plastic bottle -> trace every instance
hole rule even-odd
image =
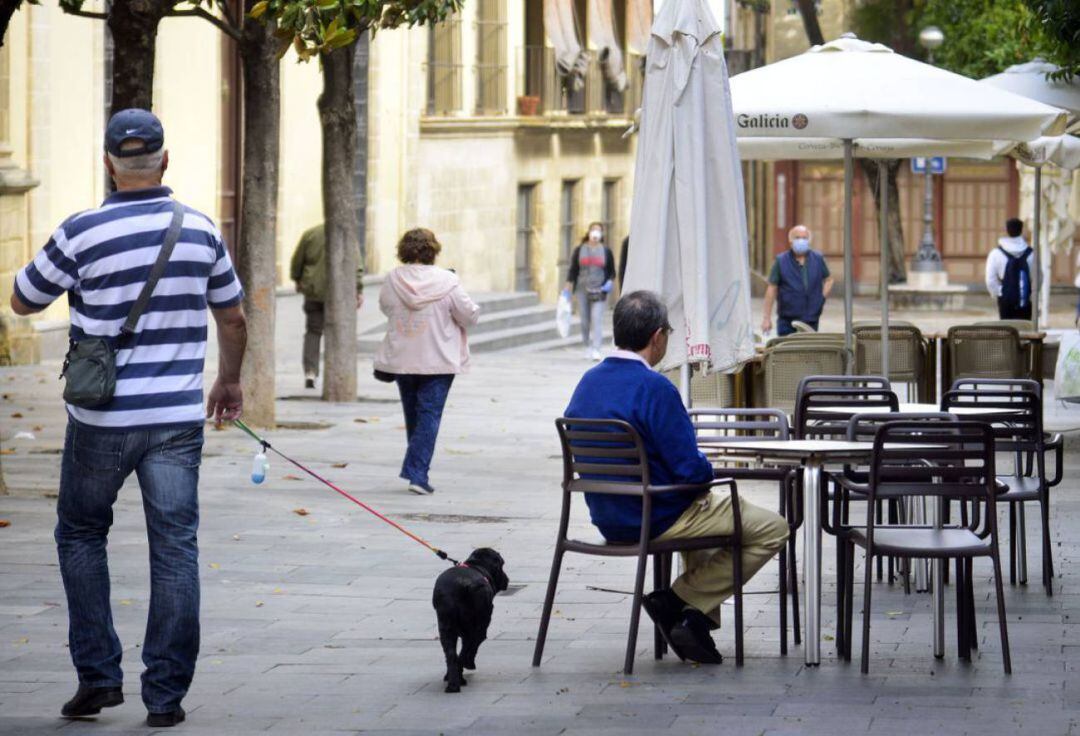
[[[260,484],[264,481],[269,467],[266,455],[262,451],[254,455],[251,473],[251,479],[253,483]]]

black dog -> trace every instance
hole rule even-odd
[[[493,610],[493,599],[496,593],[506,590],[510,581],[503,571],[504,560],[498,552],[489,548],[475,549],[466,561],[443,572],[434,583],[433,604],[436,611],[441,644],[445,654],[447,669],[444,679],[447,683],[445,693],[456,693],[467,683],[463,675],[463,669],[475,670],[475,658],[480,644],[485,641]],[[458,638],[462,640],[460,653],[458,653]]]

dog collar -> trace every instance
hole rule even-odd
[[[483,579],[487,585],[493,593],[495,592],[493,583],[489,578],[485,571],[479,568],[473,568],[465,562],[460,562],[455,566],[464,568],[475,569],[480,572]]]

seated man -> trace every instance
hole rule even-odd
[[[614,312],[614,339],[617,350],[582,377],[564,414],[569,418],[620,419],[632,425],[641,436],[648,458],[652,485],[709,483],[714,476],[711,464],[697,448],[694,429],[674,384],[652,369],[664,357],[671,331],[666,308],[656,294],[639,290],[620,298]],[[684,573],[675,580],[670,590],[655,591],[644,598],[644,606],[678,656],[702,663],[719,664],[722,659],[708,631],[719,624],[719,605],[734,593],[732,553],[727,549],[683,553]],[[731,500],[728,494],[674,492],[653,496],[651,526],[654,540],[731,534],[734,528]],[[748,580],[782,548],[788,534],[788,524],[781,516],[741,500],[744,580]],[[641,499],[633,496],[585,494],[592,521],[608,542],[638,542],[641,531]]]

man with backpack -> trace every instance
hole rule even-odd
[[[1022,236],[1023,224],[1019,218],[1010,218],[1006,223],[1007,236],[998,239],[998,246],[987,256],[985,281],[989,293],[997,302],[1000,319],[1017,319],[1030,320],[1032,315],[1034,252]]]

